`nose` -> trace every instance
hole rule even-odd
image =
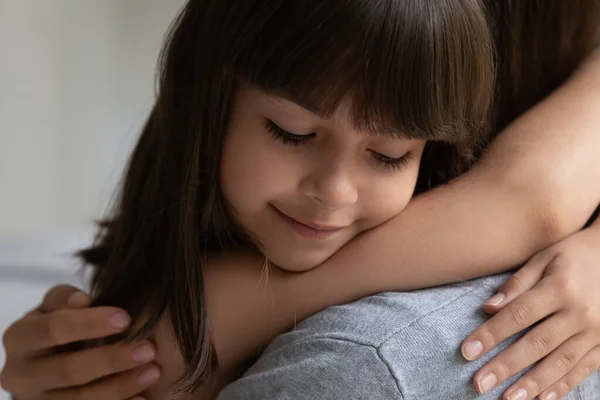
[[[328,164],[311,172],[301,181],[300,190],[302,194],[329,208],[338,208],[356,203],[358,199],[358,191],[350,170],[342,165],[334,165]]]

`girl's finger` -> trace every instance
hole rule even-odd
[[[578,329],[576,321],[568,313],[560,313],[553,316],[537,326],[520,339],[489,362],[475,374],[474,382],[477,389],[480,393],[484,393],[547,355],[577,333]]]
[[[156,351],[150,341],[144,341],[132,344],[120,344],[98,347],[75,352],[57,354],[37,361],[29,366],[29,378],[35,380],[38,386],[44,390],[67,388],[68,387],[84,385],[102,378],[136,368],[155,359]]]
[[[567,394],[584,381],[600,367],[600,346],[593,349],[584,356],[569,373],[538,396],[539,400],[558,400]]]
[[[597,342],[589,335],[579,334],[574,336],[561,345],[525,375],[507,389],[505,393],[505,398],[510,399],[520,393],[527,393],[523,400],[533,399],[554,383],[565,377],[590,350],[589,343]]]
[[[558,310],[560,304],[560,300],[548,280],[543,279],[532,289],[528,291],[507,305],[494,316],[478,328],[463,342],[462,349],[463,357],[468,360],[475,360],[509,337],[531,326],[542,319]]]
[[[157,382],[160,377],[160,370],[158,366],[154,364],[149,365],[137,368],[137,369],[112,376],[104,380],[81,386],[58,390],[46,393],[48,399],[72,399],[103,400],[109,399],[118,400],[123,400],[138,396],[142,392]]]
[[[498,290],[497,293],[484,303],[483,307],[485,311],[491,314],[495,314],[507,304],[532,288],[539,282],[543,275],[546,268],[553,260],[555,254],[545,251],[534,256],[522,267],[512,275],[508,279]]]

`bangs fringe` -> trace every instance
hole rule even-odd
[[[494,64],[492,38],[485,8],[480,1],[449,0],[437,1],[407,0],[400,1],[362,0],[363,1],[290,2],[271,13],[259,35],[247,38],[248,42],[236,63],[239,74],[251,83],[268,90],[280,91],[326,116],[333,114],[343,102],[349,101],[355,127],[358,131],[452,143],[475,143],[488,122],[494,91]],[[307,32],[306,26],[314,27]]]

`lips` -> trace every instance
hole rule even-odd
[[[303,236],[313,238],[328,238],[345,227],[339,226],[325,225],[312,222],[309,223],[300,221],[286,214],[274,206],[272,206],[276,213],[295,230],[295,231]]]

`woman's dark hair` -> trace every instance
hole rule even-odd
[[[500,94],[516,104],[533,102],[559,83],[589,50],[586,45],[564,54],[562,40],[578,41],[590,32],[583,28],[569,29],[577,21],[584,21],[587,13],[570,4],[590,2],[528,1],[506,3],[535,3],[535,9],[542,12],[547,3],[553,3],[551,24],[566,24],[555,45],[541,42],[557,28],[523,10],[500,7],[489,11],[483,0],[243,0],[189,0],[174,23],[161,56],[159,87],[156,101],[128,165],[114,211],[102,225],[95,245],[79,253],[85,263],[94,267],[92,287],[96,305],[114,305],[126,309],[141,326],[129,332],[128,339],[148,336],[164,313],[168,311],[177,340],[189,369],[179,385],[183,392],[196,388],[217,364],[211,341],[204,295],[203,266],[210,255],[254,246],[250,237],[229,214],[219,183],[221,150],[236,90],[245,83],[288,94],[329,115],[341,102],[349,99],[356,128],[429,140],[418,186],[423,189],[454,177],[469,166],[478,147],[485,142],[494,119],[490,113],[494,99],[495,63],[503,73],[500,87],[512,89]],[[544,45],[544,61],[566,66],[564,73],[550,83],[543,78],[532,90],[521,91],[521,85],[529,84],[531,54],[525,51]],[[571,18],[560,17],[560,11],[570,11]],[[513,32],[508,21],[522,27]],[[495,16],[497,24],[490,24],[489,15]]]
[[[600,42],[600,0],[496,0],[488,2],[495,27],[494,31],[496,45],[499,56],[497,65],[499,74],[498,101],[496,125],[496,131],[500,130],[525,111],[534,105],[563,83],[581,62]]]

